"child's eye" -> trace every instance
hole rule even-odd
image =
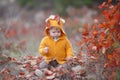
[[[60,31],[57,32],[60,33]]]

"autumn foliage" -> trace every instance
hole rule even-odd
[[[39,63],[44,59],[40,56],[20,56],[19,59],[13,58],[4,54],[3,53],[2,49],[6,49],[10,50],[14,49],[15,53],[19,51],[21,49],[23,54],[25,54],[24,51],[26,48],[26,44],[28,40],[22,40],[16,45],[13,44],[13,42],[9,42],[5,41],[4,45],[0,45],[0,80],[49,80],[63,80],[64,77],[68,79],[69,80],[120,80],[120,76],[119,78],[120,72],[120,1],[116,0],[117,4],[112,5],[112,0],[108,0],[107,2],[103,2],[102,4],[98,6],[98,10],[99,8],[101,12],[100,12],[99,16],[95,17],[94,20],[94,24],[91,25],[87,24],[83,24],[83,28],[79,28],[80,33],[79,33],[82,37],[82,39],[78,42],[77,43],[79,48],[79,52],[76,52],[76,55],[70,63],[66,63],[70,66],[71,69],[66,70],[59,67],[57,68],[52,68],[48,70],[39,71]],[[43,35],[40,33],[39,34],[33,29],[37,26],[33,25],[32,24],[30,28],[26,26],[19,22],[17,23],[11,22],[11,26],[15,28],[10,28],[10,27],[6,30],[3,29],[5,28],[0,28],[4,33],[5,39],[11,39],[15,38],[17,40],[20,35],[24,36],[31,32],[35,32],[34,33],[38,38],[41,34],[41,38]],[[18,31],[16,26],[20,27],[24,26]],[[39,32],[38,30],[44,30],[40,26],[37,31]],[[76,22],[74,25],[72,23],[71,25],[76,26]],[[79,20],[77,20],[77,23],[79,23]],[[43,72],[46,75],[42,75]]]
[[[112,0],[108,0],[108,2],[102,2],[104,3],[97,7],[102,10],[102,18],[98,18],[94,19],[94,23],[95,22],[92,26],[90,26],[86,24],[82,25],[84,26],[84,30],[82,32],[82,39],[79,43],[80,47],[80,50],[84,52],[82,53],[85,54],[92,59],[95,58],[93,59],[94,63],[96,59],[96,61],[95,65],[99,64],[102,71],[100,74],[100,72],[96,72],[96,70],[94,70],[95,73],[99,73],[97,80],[101,80],[105,79],[110,80],[117,80],[119,79],[115,79],[117,73],[116,72],[119,68],[120,70],[120,2],[118,1],[119,2],[115,5],[112,5]],[[88,60],[89,64],[93,62],[90,61],[89,62]],[[104,78],[103,78],[99,76],[104,76]],[[91,57],[92,55],[92,58]]]

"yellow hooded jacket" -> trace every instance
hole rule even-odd
[[[55,41],[50,37],[48,32],[49,28],[50,27],[46,27],[45,31],[46,33],[46,35],[42,40],[40,44],[39,49],[40,54],[44,57],[46,62],[48,63],[52,60],[56,59],[59,64],[64,64],[66,62],[66,58],[69,57],[73,57],[73,52],[72,47],[69,40],[68,40],[64,31],[62,28],[62,23],[61,21],[59,25],[58,22],[55,20],[51,20],[53,19],[49,20],[49,22],[50,26],[55,27],[59,27],[61,29],[62,33],[61,37],[56,41]],[[43,49],[46,47],[49,47],[49,52],[47,53],[45,53]]]

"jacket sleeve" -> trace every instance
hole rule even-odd
[[[46,54],[43,49],[44,49],[44,48],[46,45],[46,40],[47,39],[43,38],[40,44],[39,49],[40,50],[38,50],[41,55],[45,56]]]
[[[67,43],[66,41],[66,45],[67,57],[73,57],[74,56],[72,46],[69,40],[67,39],[66,38]]]

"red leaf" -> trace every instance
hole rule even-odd
[[[118,20],[120,20],[120,14],[115,14],[113,19]]]
[[[100,9],[104,7],[101,5],[99,5],[98,8],[100,8]]]
[[[103,28],[105,26],[103,24],[99,24],[98,26],[99,28]]]
[[[85,36],[89,35],[89,32],[88,31],[85,31],[81,34]]]
[[[104,41],[105,39],[105,34],[106,33],[102,32],[100,34],[100,41]]]
[[[10,69],[8,68],[3,68],[0,73],[5,74],[6,72],[10,72]]]
[[[115,73],[114,70],[108,78],[108,80],[115,80],[114,77],[115,77]]]
[[[14,37],[18,34],[17,33],[16,29],[9,29],[6,33],[5,35],[7,38]]]
[[[45,75],[52,75],[54,73],[51,71],[46,69],[42,70],[44,71]]]
[[[23,72],[18,73],[22,76],[26,74]]]
[[[108,10],[105,10],[101,13],[104,15],[108,15]]]
[[[100,9],[104,7],[105,7],[106,3],[107,2],[103,2],[102,5],[99,5],[98,8],[100,8]]]
[[[106,62],[104,65],[105,68],[108,68],[109,66],[108,62],[107,64]]]
[[[22,33],[25,34],[27,34],[29,31],[29,29],[25,27],[22,28]]]
[[[55,72],[54,74],[47,76],[46,75],[46,79],[51,80],[55,78]]]

